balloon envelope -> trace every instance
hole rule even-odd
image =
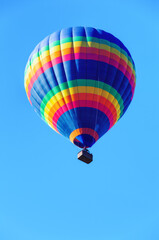
[[[25,89],[29,100],[35,110],[47,124],[57,132],[68,138],[76,145],[80,147],[90,147],[112,127],[123,115],[127,109],[133,97],[136,83],[135,68],[133,60],[129,52],[122,42],[112,35],[102,30],[89,27],[74,27],[55,32],[39,43],[31,54],[28,60],[25,71]]]

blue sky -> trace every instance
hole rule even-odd
[[[0,104],[1,108],[0,129],[0,240],[7,240],[95,240],[159,240],[159,142],[158,138],[159,132],[158,120],[159,116],[158,99],[159,82],[158,78],[159,30],[159,5],[158,1],[150,1],[99,0],[94,2],[89,0],[71,1],[29,0],[31,1],[0,1],[0,27],[1,31],[0,46],[1,85]],[[73,145],[66,139],[51,130],[34,112],[27,99],[24,88],[24,70],[28,57],[36,45],[46,36],[57,30],[71,26],[90,26],[102,29],[113,34],[123,42],[131,53],[136,65],[137,79],[136,91],[132,103],[124,116],[108,133],[93,146],[91,150],[95,156],[92,164],[87,165],[77,160],[76,156],[79,149]]]

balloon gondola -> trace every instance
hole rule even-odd
[[[88,164],[92,162],[93,160],[93,156],[87,148],[83,148],[82,151],[79,152],[77,156],[79,160],[80,160]]]
[[[111,34],[99,29],[88,27],[74,27],[55,32],[47,37],[36,46],[29,58],[25,70],[25,89],[29,100],[40,117],[54,130],[58,133],[70,139],[73,144],[83,149],[82,155],[84,160],[84,154],[89,154],[85,149],[92,147],[98,139],[102,137],[124,114],[132,100],[136,84],[136,78],[134,62],[128,50],[121,41]]]

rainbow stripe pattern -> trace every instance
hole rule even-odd
[[[132,58],[129,52],[122,42],[112,35],[102,30],[89,27],[75,27],[61,30],[52,34],[39,43],[31,54],[28,60],[25,71],[25,89],[29,100],[35,110],[46,123],[57,132],[70,139],[70,141],[79,147],[90,147],[112,127],[124,114],[133,98],[136,82],[135,66]]]

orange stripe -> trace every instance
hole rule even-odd
[[[70,134],[69,138],[72,143],[74,143],[75,138],[80,135],[83,134],[87,134],[92,136],[95,140],[96,142],[99,138],[99,136],[97,132],[90,128],[80,128],[75,130]]]

